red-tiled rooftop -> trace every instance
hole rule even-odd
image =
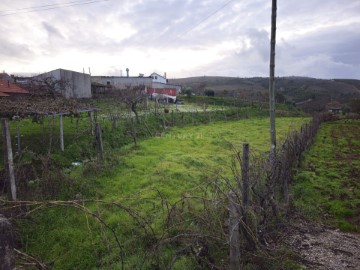
[[[10,96],[2,92],[0,92],[0,97],[3,97]]]
[[[6,94],[16,93],[25,94],[29,94],[29,91],[26,90],[22,88],[16,84],[6,80],[0,80],[0,93],[4,94],[7,96],[9,96]],[[4,95],[2,95],[0,94],[2,96],[4,96]]]

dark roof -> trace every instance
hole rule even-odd
[[[327,109],[341,109],[343,106],[340,102],[336,101],[333,101],[329,102],[326,106]]]

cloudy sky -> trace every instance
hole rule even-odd
[[[155,71],[160,74],[167,73],[168,78],[176,78],[207,75],[244,77],[261,76],[268,76],[269,64],[269,46],[271,6],[271,0],[89,0],[0,0],[0,69],[12,74],[31,73],[39,73],[59,68],[89,72],[89,67],[93,75],[126,75],[126,68],[130,68],[130,75],[136,76],[140,73],[147,75]],[[360,0],[278,0],[276,63],[276,76],[307,76],[319,78],[360,78]]]

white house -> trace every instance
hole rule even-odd
[[[153,83],[160,83],[165,84],[167,83],[166,74],[165,72],[164,76],[159,75],[159,74],[154,72],[154,74],[153,72],[150,76],[152,79]]]

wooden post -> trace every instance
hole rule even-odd
[[[96,142],[98,153],[99,155],[101,160],[104,160],[104,152],[102,139],[101,128],[99,123],[96,123],[96,128],[95,126],[96,132]]]
[[[288,170],[290,170],[290,169],[287,163],[288,163],[288,158],[290,158],[287,153],[288,153],[289,149],[289,145],[287,141],[283,144],[282,151],[282,156],[281,154],[282,161],[281,159],[282,166],[281,171],[282,169],[281,177],[282,175],[284,194],[284,200],[286,205],[290,204],[289,203],[289,174]]]
[[[243,145],[242,162],[241,166],[242,182],[242,188],[243,202],[243,206],[246,207],[248,206],[249,202],[249,145],[248,143],[244,143]]]
[[[60,147],[61,151],[64,151],[64,143],[63,128],[63,115],[60,115],[59,121],[60,123]]]
[[[275,115],[275,55],[276,33],[276,27],[277,5],[277,0],[272,0],[271,26],[270,54],[270,64],[269,87],[269,104],[270,110],[269,108],[270,114],[270,163],[272,167],[275,163],[276,153],[276,138]]]
[[[240,238],[239,229],[240,213],[238,204],[236,203],[237,199],[236,195],[233,191],[229,191],[229,234],[230,256],[230,265],[229,269],[232,270],[239,270],[240,268]]]
[[[21,147],[21,140],[20,135],[21,137],[20,130],[20,125],[18,122],[17,129],[17,139],[18,149],[18,153],[19,157],[21,154],[21,150],[22,152]]]
[[[165,131],[167,127],[166,128],[166,123],[165,112],[164,112],[162,121],[163,123],[163,127],[164,131]]]
[[[15,175],[14,173],[13,156],[11,142],[11,138],[9,126],[8,119],[4,118],[0,120],[2,120],[3,131],[4,151],[4,159],[5,169],[8,179],[8,194],[9,200],[14,200],[14,202],[17,198],[16,189]]]
[[[49,132],[49,143],[48,156],[50,156],[52,148],[53,133],[54,127],[54,125],[55,119],[53,115],[51,120],[50,118],[48,122],[50,131]]]
[[[93,122],[93,113],[91,112],[89,112],[90,127],[91,136],[92,135],[94,135]]]
[[[0,268],[4,270],[11,270],[15,269],[15,264],[14,243],[14,234],[11,223],[5,218],[4,217],[0,215]]]

